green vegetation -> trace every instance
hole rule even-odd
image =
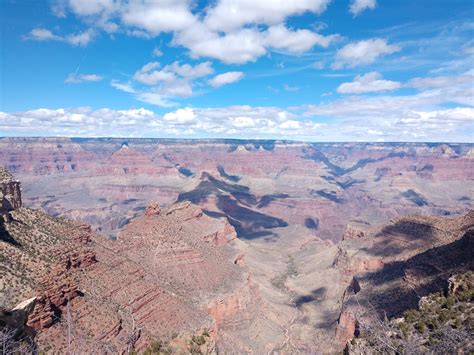
[[[144,350],[143,354],[146,355],[163,355],[172,354],[173,350],[171,346],[166,342],[160,341],[162,340],[157,340],[152,343]]]
[[[271,284],[276,288],[281,290],[285,289],[285,285],[286,281],[289,277],[295,277],[298,275],[298,271],[293,257],[290,255],[288,255],[288,259],[286,264],[286,268],[283,274],[280,275],[276,277],[271,280]]]
[[[208,342],[210,337],[209,332],[205,329],[201,335],[193,335],[191,339],[188,344],[188,350],[190,354],[205,354],[209,352],[207,348],[205,346]]]
[[[186,353],[193,354],[205,354],[209,353],[209,345],[210,335],[208,330],[204,330],[200,335],[193,335],[187,342],[187,346]],[[142,353],[144,355],[166,355],[175,353],[179,354],[183,353],[182,349],[178,349],[173,346],[167,341],[160,340],[156,340],[149,345]],[[173,334],[172,339],[178,338],[178,334]]]

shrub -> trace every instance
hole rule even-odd
[[[426,325],[424,321],[420,320],[418,320],[415,324],[414,326],[417,331],[421,333],[425,333],[426,329]]]

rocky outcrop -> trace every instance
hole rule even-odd
[[[21,191],[21,186],[19,181],[14,179],[14,177],[4,168],[0,167],[0,215],[7,223],[11,218],[9,212],[10,212],[19,208],[22,206]]]
[[[27,320],[33,310],[37,301],[36,296],[23,301],[10,310],[0,307],[0,331],[1,333],[0,344],[4,353],[27,353],[27,348],[21,351],[21,347],[16,345],[23,343],[31,343],[28,345],[33,345],[32,339],[34,335],[31,329],[27,323]]]
[[[149,217],[154,216],[158,216],[161,212],[161,210],[158,203],[153,201],[147,205],[147,206],[145,210],[145,216]]]

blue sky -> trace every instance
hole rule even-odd
[[[218,0],[209,2],[185,0],[71,0],[31,1],[5,0],[0,3],[1,47],[0,136],[96,136],[278,138],[314,141],[473,141],[474,99],[474,5],[473,1],[303,0]]]

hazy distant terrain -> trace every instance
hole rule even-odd
[[[379,223],[399,215],[414,213],[428,215],[460,215],[472,206],[472,180],[474,144],[394,143],[305,143],[278,141],[135,139],[6,138],[0,139],[0,165],[4,165],[24,182],[24,199],[31,206],[40,207],[49,213],[85,221],[104,233],[114,236],[117,230],[143,211],[148,201],[155,200],[162,205],[187,200],[200,205],[212,216],[227,215],[242,239],[273,238],[286,229],[295,227],[302,228],[307,234],[339,242],[348,225]]]

